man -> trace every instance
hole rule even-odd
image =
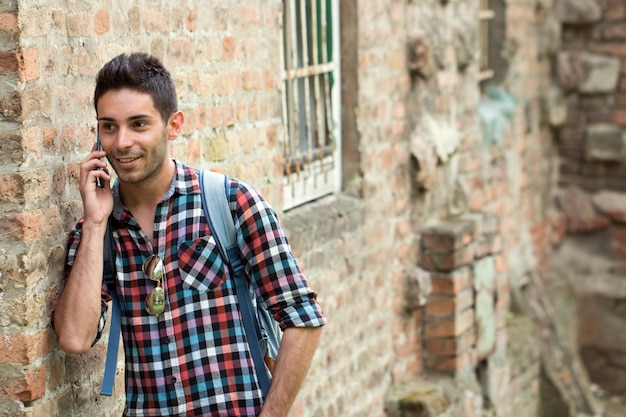
[[[326,319],[299,269],[273,211],[254,189],[235,179],[229,181],[229,201],[238,236],[237,242],[254,291],[263,299],[284,331],[268,395],[263,398],[243,330],[228,267],[220,257],[203,212],[197,171],[168,156],[168,144],[182,132],[184,116],[177,108],[175,87],[170,75],[157,59],[145,54],[123,54],[108,62],[97,75],[94,101],[102,150],[96,148],[81,162],[79,187],[85,214],[68,237],[67,280],[52,318],[61,349],[69,353],[86,353],[102,332],[108,297],[102,280],[103,260],[103,238],[109,216],[113,217],[117,273],[115,291],[122,307],[122,323],[126,368],[126,416],[251,416],[274,417],[287,415],[306,373]],[[105,157],[118,176],[111,190]],[[157,307],[159,296],[165,303],[162,313]]]

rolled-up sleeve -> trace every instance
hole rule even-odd
[[[289,327],[316,327],[323,326],[327,320],[317,300],[317,294],[310,288],[304,275],[300,269],[278,220],[276,213],[255,189],[237,180],[231,180],[231,192],[229,200],[232,212],[236,213],[234,220],[238,231],[237,238],[241,253],[247,264],[247,268],[252,285],[254,289],[271,311],[274,318],[283,330]]]

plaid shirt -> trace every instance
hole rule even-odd
[[[229,279],[229,268],[221,258],[204,216],[197,172],[177,161],[175,175],[169,190],[155,212],[153,241],[145,235],[132,215],[120,202],[118,184],[113,187],[115,202],[113,215],[117,222],[115,234],[117,279],[116,293],[122,308],[122,326],[126,363],[126,416],[255,416],[259,414],[263,400],[241,321],[233,280]],[[316,295],[309,287],[294,258],[274,212],[255,190],[241,182],[231,178],[229,200],[237,232],[237,241],[254,289],[266,302],[282,329],[289,327],[315,327],[323,325],[326,320],[316,300]],[[147,313],[144,300],[155,285],[142,271],[142,263],[151,254],[158,254],[164,261],[167,276],[163,285],[167,296],[166,310],[158,318]],[[68,270],[72,266],[80,238],[82,220],[71,233],[68,242]],[[99,337],[103,326],[108,296],[103,284],[103,315],[100,324]]]

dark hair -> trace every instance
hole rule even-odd
[[[99,99],[108,91],[126,88],[149,94],[152,98],[155,107],[166,124],[170,115],[177,111],[177,99],[174,82],[171,76],[158,59],[145,53],[134,53],[129,55],[123,54],[117,56],[103,66],[97,75],[94,96],[94,105],[96,112]]]

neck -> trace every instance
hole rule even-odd
[[[168,158],[164,163],[162,169],[154,175],[139,182],[124,182],[120,181],[120,197],[125,206],[130,209],[149,206],[156,207],[162,200],[169,189],[175,172],[175,162]]]

